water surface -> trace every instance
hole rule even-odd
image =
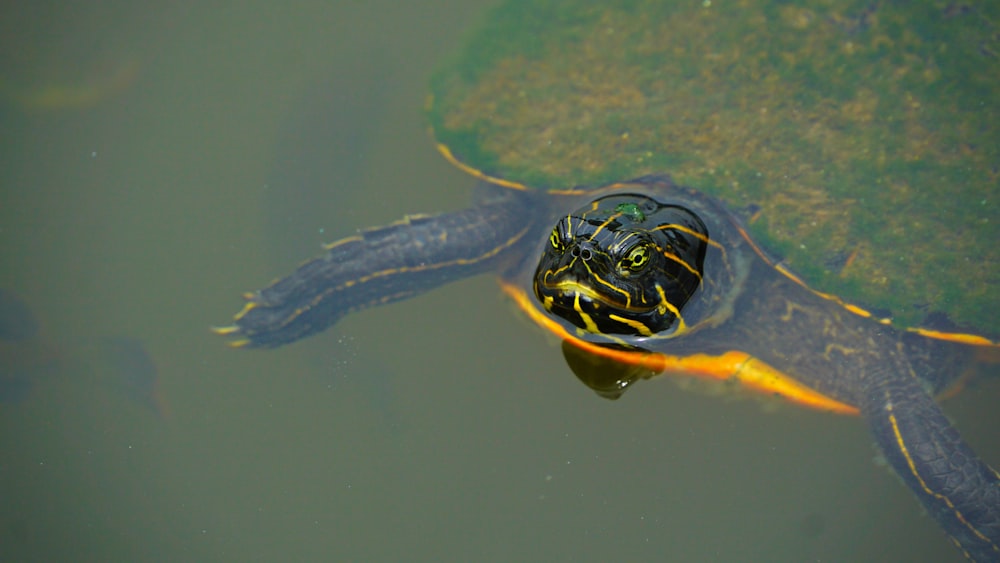
[[[488,277],[465,281],[405,303],[352,316],[320,337],[275,351],[233,351],[208,332],[238,309],[240,293],[268,283],[325,241],[411,213],[450,209],[465,203],[472,182],[435,155],[420,115],[427,78],[491,3],[438,0],[411,7],[397,3],[166,3],[131,13],[110,2],[87,2],[85,16],[60,7],[25,19],[18,40],[47,62],[96,58],[95,72],[135,59],[139,68],[127,87],[105,88],[92,104],[37,108],[4,102],[0,165],[5,200],[0,207],[0,284],[25,298],[68,361],[18,405],[0,405],[0,559],[26,561],[559,560],[953,560],[958,556],[896,478],[872,460],[876,453],[861,421],[784,407],[770,413],[755,401],[736,401],[685,390],[665,380],[640,384],[617,403],[600,399],[574,380],[555,345],[515,314]],[[157,391],[170,405],[169,419],[108,386],[96,366],[98,339],[119,335],[138,340],[155,363]],[[945,407],[966,436],[994,464],[1000,459],[996,380],[983,382]],[[149,366],[136,354],[124,373],[141,376],[134,388],[149,392]],[[56,45],[44,41],[53,32],[71,37]],[[66,89],[82,82],[70,72]]]

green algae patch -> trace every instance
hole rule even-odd
[[[669,173],[676,181],[724,199],[735,210],[755,208],[750,227],[755,237],[817,289],[873,309],[891,311],[898,325],[919,325],[932,313],[946,312],[951,322],[994,336],[1000,329],[1000,76],[1000,2],[881,3],[823,0],[800,2],[631,2],[552,1],[507,2],[468,40],[468,46],[434,76],[428,115],[436,137],[469,166],[542,189],[596,184],[653,173]]]

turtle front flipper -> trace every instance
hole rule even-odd
[[[507,196],[456,212],[430,216],[411,216],[387,226],[366,230],[328,245],[324,253],[303,263],[291,274],[258,291],[246,294],[247,304],[235,317],[232,325],[213,329],[216,333],[234,338],[230,343],[236,347],[274,347],[290,343],[324,330],[348,313],[409,298],[449,282],[496,269],[501,262],[521,240],[531,225],[527,195],[505,190]]]
[[[894,469],[916,495],[924,506],[967,557],[975,561],[1000,561],[1000,475],[980,458],[962,438],[924,388],[906,360],[900,354],[886,353],[885,362],[872,367],[866,375],[867,388],[862,399],[861,410],[868,421],[880,448]]]

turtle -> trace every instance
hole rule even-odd
[[[238,348],[282,346],[323,331],[349,313],[410,298],[455,280],[483,273],[497,274],[502,290],[544,331],[557,335],[571,370],[599,395],[615,400],[636,382],[665,372],[725,380],[818,409],[864,416],[884,457],[959,549],[972,560],[1000,559],[1000,475],[962,439],[933,398],[958,388],[974,367],[998,357],[996,185],[1000,176],[1000,75],[997,71],[1000,8],[988,2],[944,6],[853,2],[686,4],[638,0],[599,5],[577,0],[508,1],[492,13],[464,50],[433,77],[426,112],[439,154],[478,181],[469,208],[431,215],[416,215],[327,244],[323,252],[259,291],[250,292],[232,324],[214,329]]]

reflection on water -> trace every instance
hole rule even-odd
[[[76,77],[57,76],[52,78],[22,78],[23,83],[8,81],[0,82],[0,96],[19,107],[30,111],[75,110],[83,109],[101,104],[127,89],[134,84],[140,69],[140,61],[134,57],[120,61],[105,63],[103,68],[98,68]],[[66,72],[67,68],[56,73]]]
[[[274,272],[284,272],[321,249],[322,244],[356,228],[351,207],[345,205],[351,194],[363,194],[377,189],[368,179],[376,135],[382,127],[384,107],[389,94],[398,89],[399,71],[394,62],[376,49],[370,52],[349,48],[333,53],[328,69],[307,84],[282,121],[274,146],[274,155],[267,176],[267,185],[263,197],[263,219],[267,227],[267,243]],[[392,411],[392,373],[379,359],[357,359],[356,344],[351,336],[341,336],[333,343],[304,356],[303,371],[335,395],[360,394],[367,405],[380,414],[390,427],[398,426],[397,414]]]
[[[153,54],[150,48],[151,21],[158,21],[160,25],[170,25],[161,6],[149,5],[141,8],[110,2],[96,2],[77,6],[43,1],[22,4],[6,11],[0,29],[0,104],[31,114],[59,111],[82,111],[115,100],[135,86],[144,65],[150,64]],[[130,22],[127,28],[108,24],[114,20]]]
[[[121,389],[130,399],[149,409],[160,419],[167,419],[170,415],[169,406],[160,388],[159,370],[143,343],[134,337],[114,336],[102,340],[98,345],[101,364],[107,371],[106,375],[114,386]]]
[[[16,405],[27,400],[37,384],[51,377],[57,370],[59,363],[59,357],[54,348],[46,339],[42,332],[39,320],[29,305],[17,294],[12,291],[0,288],[0,404]]]
[[[516,315],[489,279],[470,280],[397,306],[359,314],[312,341],[268,353],[227,351],[206,329],[232,312],[238,292],[260,286],[315,250],[315,244],[412,213],[459,205],[472,183],[439,161],[425,135],[420,109],[431,69],[453,52],[484,4],[439,0],[412,7],[393,2],[301,4],[164,4],[153,19],[116,13],[111,3],[86,4],[106,17],[102,26],[73,27],[73,15],[49,11],[79,43],[119,44],[112,54],[142,53],[140,73],[123,93],[86,108],[27,113],[5,106],[15,131],[0,143],[0,178],[6,190],[0,210],[0,286],[18,289],[63,362],[18,404],[0,407],[0,560],[405,560],[439,558],[466,560],[950,560],[952,549],[891,473],[872,464],[873,450],[862,422],[787,408],[765,415],[757,405],[682,392],[667,381],[648,382],[614,403],[593,396],[566,369],[558,349]],[[987,459],[998,460],[996,381],[986,381],[946,405],[963,432]],[[94,344],[117,334],[143,338],[122,355],[119,370],[137,393],[117,392]],[[171,400],[169,420],[136,403],[154,389]],[[44,43],[44,17],[26,37]]]
[[[367,183],[367,173],[372,161],[373,143],[383,123],[384,104],[390,92],[396,90],[393,63],[383,55],[349,49],[332,54],[328,69],[310,81],[296,97],[287,115],[283,116],[275,141],[263,199],[263,215],[268,227],[268,242],[275,257],[275,271],[283,271],[319,251],[323,243],[330,241],[330,234],[352,229],[350,214],[343,209],[347,193],[365,193],[375,188]]]
[[[11,342],[27,340],[36,337],[39,332],[39,321],[24,300],[11,291],[0,288],[0,340]]]

